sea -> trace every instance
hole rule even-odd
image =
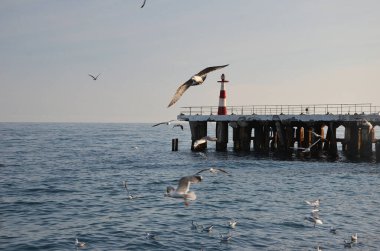
[[[228,152],[216,152],[214,142],[208,143],[207,151],[200,153],[190,151],[191,137],[188,124],[184,124],[184,130],[170,125],[162,125],[155,127],[148,123],[141,124],[63,123],[0,123],[0,250],[228,250],[317,250],[318,245],[322,250],[345,250],[344,241],[350,241],[353,234],[357,233],[358,241],[352,244],[352,250],[380,250],[380,164],[373,161],[349,161],[342,156],[333,160],[325,158],[298,158],[280,159],[273,156],[259,156],[252,153],[234,153],[230,139]],[[218,173],[202,172],[203,182],[191,185],[190,189],[196,193],[197,199],[186,205],[183,200],[164,196],[167,185],[176,186],[180,178],[210,167],[223,169],[229,173]],[[323,223],[315,225],[305,219],[313,208],[304,201],[320,199],[319,216]],[[171,141],[174,137],[179,139],[179,151],[171,151]],[[238,222],[233,230],[227,223],[233,219]],[[87,244],[83,247],[75,247],[75,239]],[[202,231],[203,227],[214,225],[211,232]],[[231,235],[230,241],[221,241],[221,236]],[[209,126],[210,135],[215,135],[215,128]],[[200,226],[192,230],[192,221]],[[146,238],[147,234],[155,235],[154,239]],[[128,199],[128,191],[136,198]],[[335,234],[330,232],[331,227],[337,229]]]

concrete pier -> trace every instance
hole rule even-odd
[[[296,153],[303,156],[316,157],[323,155],[335,158],[339,155],[338,150],[338,143],[341,143],[342,152],[349,158],[372,159],[373,155],[373,146],[376,150],[376,158],[380,160],[380,150],[379,141],[376,137],[374,127],[380,125],[380,108],[375,106],[369,106],[370,111],[366,113],[367,104],[362,107],[358,104],[355,105],[340,105],[335,107],[331,105],[325,105],[323,109],[309,105],[307,115],[301,105],[300,114],[295,113],[293,107],[282,107],[276,106],[272,108],[264,107],[247,109],[243,107],[226,107],[228,115],[217,115],[214,107],[189,107],[178,116],[178,120],[189,121],[191,130],[192,150],[201,151],[207,149],[207,143],[194,149],[193,145],[195,141],[207,135],[207,122],[216,122],[216,130],[215,135],[218,139],[216,143],[216,151],[228,151],[229,130],[231,126],[234,151],[254,152],[264,154],[271,152],[289,156]],[[340,125],[344,127],[344,138],[337,138],[337,129]],[[294,150],[296,141],[299,147],[310,148],[310,152],[301,150]],[[360,108],[362,112],[352,114],[348,112]],[[336,114],[332,114],[328,109],[337,109]],[[319,115],[318,109],[323,111]],[[242,114],[235,114],[238,110]],[[379,112],[371,112],[374,109]]]

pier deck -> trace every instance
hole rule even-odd
[[[207,135],[207,122],[216,122],[216,151],[223,151],[227,150],[228,136],[228,126],[232,127],[233,131],[234,151],[249,151],[253,140],[253,152],[272,152],[284,154],[293,154],[296,142],[298,147],[307,148],[317,141],[319,142],[302,154],[309,154],[317,157],[321,152],[325,152],[330,156],[337,156],[337,142],[342,143],[342,149],[347,155],[352,157],[369,158],[373,156],[372,144],[375,144],[376,158],[380,161],[380,142],[375,136],[375,127],[380,125],[380,106],[374,106],[369,103],[363,104],[342,104],[308,105],[266,105],[244,106],[227,106],[227,115],[217,115],[218,107],[211,106],[193,107],[183,107],[177,120],[189,121],[192,135],[192,143]],[[345,129],[345,138],[341,139],[336,139],[336,129],[342,125]],[[207,148],[207,142],[194,150],[193,143],[191,147],[193,151],[201,151]],[[320,141],[316,135],[322,136]],[[327,133],[323,132],[327,127]]]

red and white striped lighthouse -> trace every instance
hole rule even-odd
[[[225,81],[225,76],[223,73],[221,76],[221,81],[217,81],[222,84],[221,85],[221,86],[219,98],[218,115],[227,115],[226,100],[226,93],[224,84],[230,82],[226,80]]]

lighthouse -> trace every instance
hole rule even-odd
[[[217,137],[216,148],[217,151],[226,151],[227,149],[228,137],[228,122],[224,121],[219,121],[217,122],[216,123],[216,133]],[[221,83],[221,86],[219,98],[218,115],[227,115],[226,98],[225,82],[226,83],[230,82],[226,80],[224,74],[221,75],[221,80],[217,82]]]
[[[227,83],[230,81],[225,80],[225,76],[223,73],[221,76],[221,80],[217,82],[221,83],[221,86],[219,98],[218,115],[227,115],[226,100],[226,96],[225,83]]]

